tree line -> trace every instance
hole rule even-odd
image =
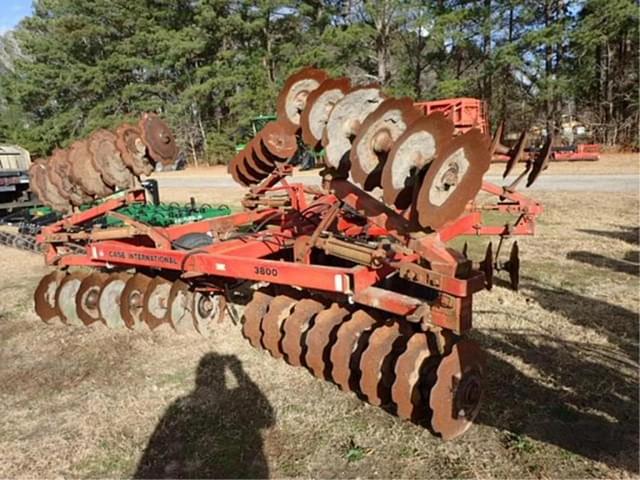
[[[226,162],[254,116],[275,112],[275,97],[285,78],[301,66],[316,65],[336,76],[347,75],[361,83],[378,82],[392,95],[406,95],[423,100],[465,96],[487,100],[493,125],[502,118],[513,131],[533,125],[555,131],[568,122],[581,121],[593,133],[593,141],[634,148],[638,146],[639,101],[638,96],[638,7],[634,0],[300,0],[292,2],[277,0],[139,0],[35,0],[32,13],[2,42],[12,48],[0,48],[0,142],[19,143],[37,155],[45,155],[58,146],[63,146],[99,127],[109,127],[149,110],[159,112],[170,122],[182,147],[195,162]]]

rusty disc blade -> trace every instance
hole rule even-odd
[[[362,354],[359,367],[361,372],[360,385],[360,390],[370,404],[379,406],[388,404],[391,400],[390,390],[394,379],[394,370],[395,360],[398,353],[406,339],[398,321],[389,324],[380,326],[371,333],[367,347]]]
[[[350,311],[334,302],[329,308],[317,314],[313,324],[308,330],[304,340],[306,348],[305,361],[306,365],[316,377],[326,379],[331,379],[331,365],[329,355],[334,341],[337,328],[349,315]]]
[[[395,142],[410,125],[422,117],[421,113],[413,107],[413,100],[407,97],[399,99],[389,98],[385,100],[370,114],[364,120],[353,142],[350,152],[350,170],[352,178],[368,192],[380,185],[382,169]]]
[[[300,114],[304,111],[309,94],[317,88],[329,76],[325,71],[311,67],[306,67],[289,76],[280,92],[276,101],[276,108],[278,119],[287,122],[293,126],[299,127],[300,123]]]
[[[287,124],[279,121],[271,121],[261,130],[259,135],[264,154],[275,161],[280,162],[286,161],[294,156],[298,148],[296,135]]]
[[[463,212],[467,203],[473,199],[481,188],[483,175],[488,170],[491,158],[485,136],[476,128],[452,139],[438,151],[425,176],[419,191],[415,207],[421,227],[436,229],[448,222],[457,219]]]
[[[69,160],[71,164],[71,180],[77,185],[88,195],[94,197],[103,197],[113,193],[113,189],[106,185],[99,173],[94,167],[91,159],[91,155],[86,141],[81,140],[74,143],[69,149]]]
[[[512,150],[508,152],[509,158],[506,165],[505,170],[503,173],[503,178],[505,178],[509,175],[513,168],[520,160],[524,152],[525,147],[527,139],[527,132],[525,129],[521,134],[518,141]]]
[[[202,291],[195,291],[192,297],[193,300],[191,309],[193,313],[195,330],[201,335],[205,337],[209,337],[213,330],[214,320],[220,315],[221,303],[221,295],[210,292]]]
[[[137,176],[143,175],[148,176],[154,171],[155,167],[152,159],[146,155],[146,147],[142,139],[142,135],[138,126],[126,123],[119,126],[116,130],[116,146],[122,157],[122,159],[126,166]]]
[[[335,342],[330,353],[330,360],[332,367],[331,375],[334,382],[344,391],[352,390],[359,390],[358,384],[360,375],[359,367],[360,355],[366,346],[367,337],[366,333],[371,331],[377,323],[376,319],[363,310],[359,310],[352,314],[348,321],[342,323],[338,329]]]
[[[377,85],[369,85],[354,88],[344,95],[334,106],[327,121],[323,134],[322,143],[325,148],[327,165],[336,169],[347,168],[344,164],[348,162],[348,154],[351,148],[352,139],[356,136],[362,123],[368,115],[375,110],[385,97]]]
[[[308,329],[313,323],[315,316],[325,308],[323,304],[315,300],[309,299],[304,299],[296,303],[293,312],[289,317],[285,319],[282,329],[282,337],[280,347],[284,355],[285,361],[291,365],[296,366],[300,366],[304,365],[304,354],[303,341]]]
[[[300,116],[300,124],[303,142],[308,146],[312,148],[318,148],[322,140],[323,132],[332,109],[335,105],[351,88],[351,83],[349,79],[345,77],[334,79],[327,79],[320,84],[318,88],[311,92],[307,98],[306,105]]]
[[[31,191],[35,194],[42,203],[48,204],[48,200],[45,198],[44,193],[41,189],[40,185],[42,181],[41,176],[45,170],[44,170],[42,165],[45,159],[37,159],[33,161],[28,170],[29,179],[29,183]]]
[[[262,348],[262,335],[261,326],[262,318],[266,315],[273,297],[262,291],[256,291],[253,295],[251,302],[246,306],[243,314],[242,329],[243,336],[248,340],[254,348]]]
[[[265,170],[273,171],[276,167],[278,160],[266,150],[262,144],[261,136],[261,132],[257,132],[259,133],[254,138],[251,143],[252,147],[252,158],[260,165],[262,165]]]
[[[105,183],[111,187],[118,189],[124,189],[131,188],[134,184],[134,176],[122,159],[120,153],[116,147],[116,137],[112,132],[102,129],[92,133],[88,140],[88,145],[92,158],[94,168],[99,171]]]
[[[441,435],[444,440],[450,440],[464,433],[471,425],[479,410],[483,394],[483,387],[484,355],[477,343],[468,339],[461,339],[452,349],[450,353],[443,358],[436,371],[436,380],[430,392],[429,399],[429,405],[432,411],[431,426],[433,430]]]
[[[48,323],[52,322],[56,318],[58,318],[58,311],[56,307],[56,293],[61,282],[65,276],[63,272],[56,270],[44,276],[40,281],[34,293],[34,304],[35,312],[43,322]]]
[[[185,333],[191,333],[196,331],[195,327],[194,308],[194,293],[186,282],[178,280],[173,282],[169,293],[168,302],[169,307],[167,314],[167,320],[175,331],[180,334]]]
[[[427,369],[425,362],[436,364],[439,358],[437,352],[433,353],[430,349],[427,333],[417,332],[410,337],[405,351],[398,357],[395,367],[395,380],[391,389],[391,397],[397,408],[396,413],[402,418],[417,422],[424,420],[429,412],[428,403],[429,399],[424,397],[420,385],[422,375]]]
[[[86,325],[90,325],[96,322],[100,322],[104,323],[104,319],[101,317],[99,309],[98,302],[102,288],[109,278],[108,274],[101,272],[94,272],[83,279],[79,287],[75,298],[76,304],[76,311],[81,321]]]
[[[245,163],[248,171],[266,177],[275,169],[275,163],[266,160],[263,154],[259,153],[261,149],[259,136],[253,139],[245,148],[247,152],[245,158]]]
[[[45,170],[40,179],[41,182],[40,187],[45,193],[45,197],[49,200],[53,209],[59,212],[68,213],[72,207],[68,199],[63,196],[55,184],[51,180],[51,175],[48,173],[53,169],[48,161],[42,164]]]
[[[244,154],[244,151],[241,151],[231,160],[228,166],[228,172],[236,182],[245,187],[248,187],[256,183],[253,179],[246,178],[239,170],[239,163]]]
[[[535,182],[543,170],[544,171],[547,167],[548,162],[552,152],[553,142],[554,141],[553,136],[549,135],[541,151],[535,156],[531,170],[528,175],[527,180],[526,186],[529,187]]]
[[[31,190],[35,193],[40,201],[47,206],[52,206],[52,201],[47,197],[47,193],[44,187],[44,180],[43,178],[46,174],[46,159],[36,159],[30,166],[28,171],[29,175],[29,181]]]
[[[56,148],[47,162],[47,174],[51,183],[53,184],[60,196],[66,200],[70,201],[71,192],[67,190],[60,167],[62,156],[66,152]]]
[[[123,292],[127,282],[133,275],[123,272],[110,274],[103,286],[98,301],[98,307],[101,317],[108,328],[119,328],[126,327],[126,323],[123,318],[120,304]]]
[[[142,319],[152,331],[166,321],[168,312],[168,298],[171,287],[171,282],[165,278],[158,275],[153,278],[149,283],[145,292],[142,313]]]
[[[127,328],[134,330],[143,329],[145,324],[142,318],[142,312],[144,304],[144,296],[148,286],[152,278],[142,273],[136,273],[126,282],[120,298],[120,305],[121,315]]]
[[[420,118],[411,124],[395,142],[390,152],[382,173],[381,183],[383,191],[383,199],[387,204],[396,206],[401,209],[407,208],[412,200],[413,189],[416,181],[421,178],[419,174],[432,162],[442,145],[450,141],[454,134],[454,124],[445,116],[440,111],[425,117]]]
[[[80,186],[72,182],[71,175],[71,165],[69,157],[69,151],[65,149],[66,150],[60,150],[53,163],[52,168],[56,169],[61,180],[63,189],[69,196],[68,198],[72,205],[79,206],[90,201],[91,197],[84,192]]]
[[[83,326],[84,322],[81,320],[76,307],[76,299],[81,283],[89,274],[82,272],[75,272],[67,275],[63,278],[56,292],[56,296],[55,303],[58,315],[64,324],[76,326]]]
[[[30,166],[29,171],[30,183],[33,184],[32,188],[42,202],[59,212],[67,212],[71,210],[71,204],[59,192],[55,185],[51,182],[48,174],[49,166],[47,161],[43,159],[39,159]]]
[[[296,299],[286,295],[278,295],[270,302],[268,311],[262,319],[261,325],[262,335],[262,343],[265,349],[267,349],[274,358],[281,358],[283,354],[280,348],[280,343],[282,336],[282,328],[284,320],[289,317],[293,308],[297,302]]]
[[[171,130],[166,123],[155,114],[147,112],[143,114],[138,124],[143,142],[147,148],[147,153],[155,162],[160,163],[165,166],[170,166],[175,163],[178,153],[178,148]]]
[[[257,184],[269,175],[257,171],[251,168],[248,160],[250,152],[246,147],[242,152],[242,156],[238,159],[237,164],[237,170],[240,175],[244,178],[250,180],[252,184]]]

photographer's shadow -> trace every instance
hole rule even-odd
[[[155,429],[140,460],[134,478],[266,478],[270,475],[263,449],[263,444],[260,430],[274,425],[274,412],[267,399],[244,371],[240,362],[235,356],[210,353],[203,357],[198,365],[195,389],[186,396],[179,398],[170,405]],[[225,369],[236,379],[231,389],[226,385]]]

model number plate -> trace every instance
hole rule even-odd
[[[272,267],[257,266],[253,268],[255,273],[256,274],[264,276],[270,276],[274,277],[278,276],[278,271],[276,268]]]

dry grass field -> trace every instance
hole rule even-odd
[[[535,237],[520,239],[522,278],[520,293],[511,292],[501,281],[492,291],[476,295],[473,336],[487,351],[487,393],[476,425],[457,441],[443,443],[427,431],[393,417],[322,381],[252,348],[240,335],[239,327],[227,319],[210,338],[177,335],[163,327],[152,333],[45,325],[38,320],[32,308],[32,291],[46,270],[39,256],[0,247],[0,404],[0,478],[67,477],[257,477],[550,478],[638,478],[638,449],[639,207],[637,194],[539,193],[546,209]],[[200,201],[235,203],[241,194],[235,188],[214,191],[163,191],[165,200],[182,199],[195,194]],[[482,252],[482,245],[474,242],[471,253]]]

